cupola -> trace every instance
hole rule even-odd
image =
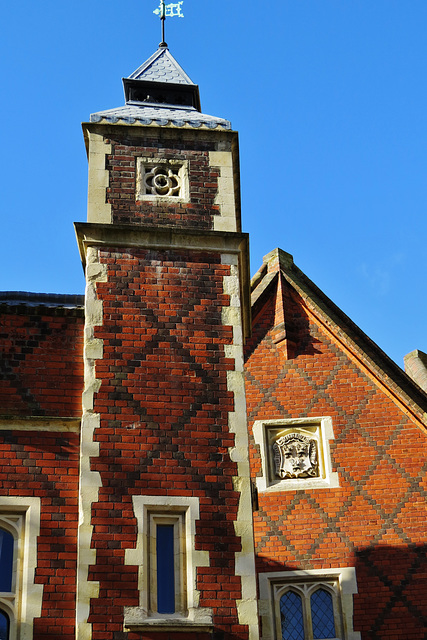
[[[189,107],[201,112],[199,92],[198,86],[194,84],[182,68],[170,53],[167,47],[160,47],[155,53],[127,78],[123,78],[125,97],[126,104],[143,105],[151,104],[156,105],[167,105],[173,107]]]
[[[231,129],[231,124],[228,120],[205,114],[201,112],[199,89],[192,81],[170,52],[167,46],[163,42],[156,52],[129,76],[123,80],[125,99],[125,106],[98,112],[91,115],[91,122],[96,122],[135,124],[155,124],[159,126],[189,126],[193,128],[201,127]]]

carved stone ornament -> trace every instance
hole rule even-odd
[[[283,479],[290,478],[307,478],[319,476],[318,467],[318,453],[316,440],[297,432],[293,432],[279,438],[274,442],[273,447],[275,467],[276,475]]]
[[[179,168],[164,166],[166,165],[161,165],[157,166],[153,166],[149,171],[146,171],[144,178],[144,185],[147,194],[151,194],[159,196],[179,196],[180,194],[181,180],[178,174]]]

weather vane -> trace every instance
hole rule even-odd
[[[165,40],[165,21],[166,17],[177,17],[184,18],[182,11],[183,0],[176,3],[172,3],[166,4],[164,0],[160,0],[160,4],[158,8],[152,12],[160,16],[162,29],[162,41],[159,46],[162,47],[167,47]]]

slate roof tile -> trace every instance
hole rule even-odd
[[[170,53],[167,48],[159,48],[153,55],[129,76],[129,79],[170,83],[185,84],[190,85],[194,84],[182,68]]]

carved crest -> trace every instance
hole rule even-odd
[[[274,442],[273,447],[275,467],[276,475],[283,479],[288,478],[299,478],[314,477],[318,476],[318,458],[317,441],[297,432],[293,432],[279,438]]]

